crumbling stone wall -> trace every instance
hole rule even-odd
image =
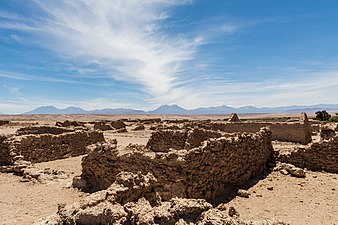
[[[54,125],[61,127],[65,127],[78,126],[84,126],[85,124],[85,122],[73,121],[72,121],[67,120],[63,122],[59,121],[55,123],[57,124]]]
[[[116,120],[118,121],[113,121],[111,122],[111,126],[116,129],[121,129],[126,127],[126,124],[121,120]]]
[[[10,123],[10,121],[0,120],[0,126],[2,126]]]
[[[334,173],[338,173],[338,134],[335,137],[327,141],[323,141],[314,143],[311,146],[303,148],[299,148],[294,151],[287,154],[283,154],[277,155],[277,160],[283,162],[290,163],[298,167],[305,168],[316,171],[320,171],[324,170],[325,171]]]
[[[6,143],[7,137],[5,136],[0,135],[0,166],[4,165],[5,166],[9,165],[13,163],[10,154],[9,145],[7,141]]]
[[[115,129],[110,125],[112,124],[108,124],[105,122],[95,122],[94,127],[94,129],[100,130],[102,131],[111,130]]]
[[[234,207],[221,204],[214,208],[211,204],[202,199],[173,198],[167,201],[162,201],[154,190],[157,182],[156,178],[150,173],[144,175],[140,173],[121,172],[117,176],[116,180],[108,189],[96,192],[88,196],[79,202],[69,205],[59,205],[56,213],[33,224],[40,225],[82,224],[80,225],[107,224],[136,225],[173,225],[186,224],[209,225],[217,224],[238,225],[260,224],[269,225],[285,225],[287,224],[277,220],[251,221],[243,221]]]
[[[3,143],[7,148],[0,150],[5,153],[9,151],[9,154],[0,154],[6,159],[2,160],[4,164],[7,162],[14,163],[14,156],[22,156],[23,160],[30,161],[34,163],[54,160],[59,159],[86,154],[88,151],[87,146],[95,143],[105,141],[102,132],[92,131],[74,131],[76,132],[65,133],[57,135],[49,134],[32,135],[14,136],[6,139]]]
[[[320,136],[322,140],[328,140],[332,138],[336,135],[335,127],[334,124],[324,124],[326,125],[321,125],[320,128]]]
[[[152,134],[147,144],[147,148],[155,152],[168,152],[172,148],[177,150],[184,149],[189,149],[197,147],[201,145],[203,141],[205,141],[211,138],[218,138],[226,135],[227,134],[216,131],[201,129],[196,128],[188,131],[186,130],[181,131],[171,130],[160,130]]]
[[[185,149],[189,150],[190,149],[200,146],[202,143],[203,142],[211,138],[217,138],[226,136],[226,134],[216,131],[211,130],[199,129],[195,129],[188,131],[185,145]]]
[[[264,129],[259,132],[252,134],[238,134],[234,137],[230,138],[223,137],[206,141],[203,146],[189,150],[173,150],[169,152],[143,152],[137,151],[124,153],[124,151],[120,152],[115,148],[116,144],[112,145],[105,144],[97,146],[97,148],[93,150],[83,159],[81,181],[85,185],[81,188],[85,191],[92,192],[108,188],[111,184],[115,182],[117,176],[121,171],[135,173],[140,172],[144,174],[151,172],[158,181],[155,191],[159,193],[160,197],[165,200],[175,197],[202,198],[212,202],[217,200],[220,196],[226,195],[229,187],[238,186],[244,184],[251,178],[262,173],[264,167],[268,161],[272,159],[271,131]],[[184,143],[181,133],[178,137],[181,141],[178,143]]]
[[[246,132],[250,133],[259,131],[263,127],[269,126],[271,128],[272,136],[272,140],[276,140],[280,141],[301,143],[306,145],[312,141],[311,134],[311,128],[309,123],[300,122],[288,123],[279,123],[257,122],[244,122],[224,123],[216,122],[214,123],[204,124],[200,123],[195,125],[202,128],[213,130],[218,130],[229,133],[238,132]]]
[[[69,132],[73,132],[74,130],[67,129],[58,127],[42,126],[35,126],[31,127],[25,127],[18,129],[16,133],[19,135],[36,134],[53,134],[55,135]]]
[[[155,152],[168,152],[170,148],[177,149],[184,149],[185,145],[185,142],[187,138],[187,133],[186,131],[182,131],[162,130],[164,131],[160,131],[153,133],[147,144],[147,147],[151,150]]]

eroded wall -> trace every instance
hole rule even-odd
[[[311,130],[309,122],[281,123],[275,123],[253,122],[237,122],[229,123],[205,123],[193,124],[196,126],[207,129],[212,130],[218,130],[229,133],[238,132],[249,132],[247,133],[257,132],[263,127],[267,127],[267,126],[271,128],[272,136],[272,140],[275,140],[289,142],[295,142],[304,144],[308,144],[312,141],[311,136]]]
[[[295,149],[295,150],[287,154],[281,154],[277,156],[277,160],[284,162],[290,163],[302,168],[305,168],[316,171],[320,171],[324,170],[325,171],[334,173],[338,173],[338,135],[337,135],[329,140],[314,143],[310,146],[302,148]]]
[[[7,165],[13,163],[15,156],[22,156],[23,160],[30,161],[34,163],[54,160],[59,159],[86,154],[88,151],[87,146],[99,142],[103,142],[104,138],[102,132],[92,131],[75,131],[56,135],[50,134],[28,135],[14,136],[10,137],[0,138],[0,146],[1,152],[0,161],[0,165]]]
[[[117,175],[122,171],[135,173],[140,172],[144,174],[151,172],[158,181],[155,191],[159,193],[162,199],[168,200],[174,197],[203,198],[209,201],[213,201],[227,193],[227,188],[243,184],[255,176],[261,174],[267,162],[271,160],[273,152],[271,142],[271,131],[265,129],[253,134],[237,134],[235,137],[229,138],[222,137],[209,139],[201,146],[188,150],[172,150],[168,152],[143,152],[137,151],[125,153],[116,149],[114,145],[105,144],[99,145],[84,158],[82,164],[83,172],[81,176],[84,185],[82,189],[89,192],[93,192],[105,189],[115,182]]]

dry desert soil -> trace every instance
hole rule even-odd
[[[258,220],[275,218],[289,224],[300,225],[312,224],[338,225],[338,174],[321,171],[312,171],[306,170],[306,177],[302,178],[285,175],[278,171],[273,171],[247,189],[248,198],[237,196],[229,200],[226,205],[235,207],[241,218],[247,220]],[[60,203],[68,205],[79,201],[89,195],[72,187],[72,180],[74,176],[81,174],[81,161],[84,156],[78,156],[48,162],[34,163],[35,168],[45,171],[57,171],[44,179],[34,181],[25,179],[12,173],[0,173],[0,225],[31,224],[56,212]],[[87,121],[114,120],[123,118],[144,119],[155,117],[150,115],[134,115],[130,116],[122,115],[109,116],[105,115],[39,115],[27,116],[29,115],[8,116],[2,115],[0,120],[8,120],[12,122],[5,126],[0,126],[0,134],[10,135],[15,133],[18,128],[28,126],[37,123],[41,125],[54,125],[56,121]],[[118,133],[110,131],[104,131],[105,140],[117,139],[118,147],[124,147],[131,143],[145,145],[153,132],[149,129],[149,125],[145,125],[146,130],[133,131],[127,126],[128,133]],[[200,120],[209,119],[214,120],[227,118],[223,115],[213,116],[203,115],[205,116],[155,116],[164,119],[179,119]],[[241,118],[251,118],[255,119],[265,117],[277,118],[292,117],[296,115],[242,115]],[[281,145],[277,142],[273,142],[276,147]]]

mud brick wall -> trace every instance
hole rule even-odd
[[[10,123],[10,121],[8,121],[0,120],[0,126],[2,126]]]
[[[114,145],[110,146],[107,144],[100,145],[92,151],[83,159],[81,179],[85,185],[82,190],[89,192],[93,192],[105,189],[115,182],[117,175],[121,172],[127,172],[147,174],[149,172],[153,174],[158,183],[154,191],[158,192],[163,200],[168,200],[174,197],[203,198],[211,202],[216,201],[218,197],[226,195],[230,187],[241,185],[262,172],[267,162],[271,160],[273,156],[273,150],[271,142],[271,131],[264,129],[262,131],[252,134],[238,134],[234,137],[230,138],[223,137],[215,139],[213,138],[206,141],[203,146],[189,150],[173,150],[169,152],[141,152],[139,151],[124,153],[124,151],[119,152]]]
[[[311,136],[311,129],[310,124],[306,122],[304,123],[278,123],[246,122],[236,122],[234,123],[216,123],[202,124],[198,124],[198,126],[207,129],[218,130],[230,133],[237,132],[249,132],[247,133],[257,132],[263,127],[269,126],[271,128],[272,136],[272,140],[276,140],[280,141],[301,143],[306,145],[312,141]]]
[[[277,160],[283,162],[290,163],[302,168],[306,168],[310,170],[319,171],[325,171],[334,173],[338,173],[338,135],[328,141],[324,141],[316,143],[314,143],[310,146],[305,148],[299,148],[295,151],[288,154],[281,154],[277,156]]]
[[[10,155],[22,155],[25,160],[33,162],[33,163],[49,161],[59,159],[86,154],[88,150],[87,151],[87,146],[95,143],[105,141],[102,132],[92,131],[77,131],[75,132],[67,133],[56,135],[49,134],[33,135],[15,136],[11,138],[10,143],[10,147],[14,152]]]
[[[160,131],[153,133],[147,144],[147,148],[155,152],[168,152],[170,148],[177,149],[184,149],[185,147],[185,142],[187,138],[187,133],[188,132],[184,131],[162,130],[164,131]]]
[[[217,131],[201,129],[193,129],[188,131],[160,130],[152,134],[147,144],[147,148],[155,152],[169,152],[170,148],[178,150],[183,149],[189,149],[197,147],[201,145],[203,141],[205,141],[210,138],[217,138],[227,135]]]
[[[6,141],[8,137],[0,135],[0,166],[2,166],[11,165],[13,162],[12,158],[10,156],[10,151],[8,142]]]
[[[24,127],[17,130],[17,134],[19,135],[36,134],[60,134],[69,132],[73,132],[74,130],[67,129],[58,127],[44,126],[34,126],[32,127]]]
[[[202,143],[203,142],[211,138],[217,138],[226,136],[227,135],[216,131],[211,130],[199,129],[194,129],[189,131],[188,131],[185,145],[185,149],[189,149],[197,147],[201,145]]]

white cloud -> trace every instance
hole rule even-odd
[[[189,3],[191,1],[147,0],[100,0],[96,1],[34,1],[47,16],[29,25],[34,26],[39,32],[40,43],[61,56],[84,61],[88,63],[96,62],[103,69],[112,71],[110,76],[142,85],[148,93],[156,97],[172,91],[178,76],[176,72],[181,65],[193,58],[197,46],[201,44],[201,39],[190,40],[177,36],[170,36],[160,31],[160,26],[163,20],[167,19],[169,15],[165,10],[172,6]]]

